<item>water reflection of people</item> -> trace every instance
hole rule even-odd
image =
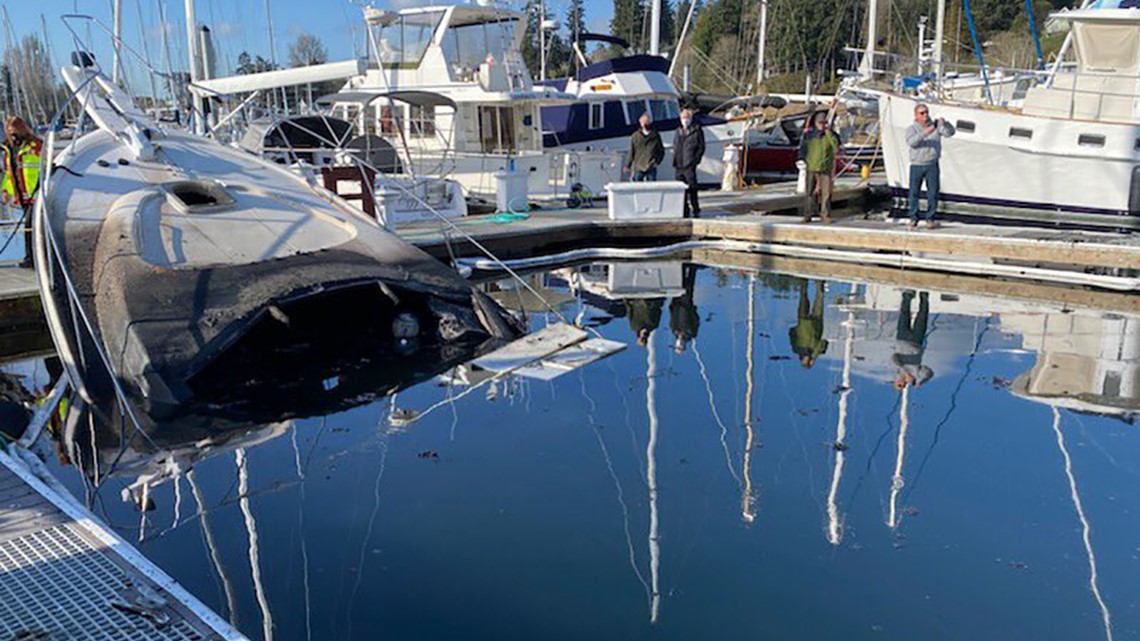
[[[634,299],[626,301],[630,326],[637,339],[638,345],[646,346],[652,332],[658,328],[660,324],[664,303],[664,298],[653,298],[649,299]]]
[[[902,390],[908,386],[917,387],[921,386],[933,376],[933,371],[922,363],[925,348],[929,309],[929,295],[926,291],[919,294],[919,310],[912,323],[911,306],[916,293],[912,290],[906,290],[902,296],[896,336],[896,350],[891,359],[892,363],[899,369],[894,382],[895,389]]]
[[[670,329],[675,339],[674,348],[675,352],[679,354],[684,352],[689,342],[697,336],[700,322],[699,313],[694,301],[695,282],[697,269],[695,265],[684,265],[682,281],[684,294],[672,299],[669,306],[670,320],[669,318]]]
[[[800,286],[799,302],[797,318],[799,322],[789,330],[789,337],[793,351],[798,355],[802,366],[806,368],[812,367],[819,356],[825,353],[828,347],[828,341],[822,338],[824,327],[823,313],[824,297],[824,285],[822,281],[816,281],[814,302],[809,300],[808,291],[808,281],[804,280]]]

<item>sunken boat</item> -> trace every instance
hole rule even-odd
[[[290,395],[291,386],[336,383],[340,363],[367,361],[371,389],[390,389],[409,379],[408,370],[436,371],[432,363],[451,362],[519,336],[519,322],[447,266],[405,242],[321,186],[278,165],[204,137],[164,127],[134,105],[129,96],[93,67],[69,66],[62,73],[94,127],[57,152],[48,144],[51,171],[44,182],[36,218],[37,265],[41,294],[53,338],[73,384],[86,399],[116,395],[139,405],[154,421],[217,406],[232,411],[247,398],[270,399]]]

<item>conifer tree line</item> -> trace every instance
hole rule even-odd
[[[866,47],[868,0],[768,0],[768,23],[765,90],[800,92],[809,73],[817,90],[833,86],[840,70],[854,68],[857,56],[846,49]],[[737,94],[755,90],[761,0],[699,0],[685,43],[677,43],[692,0],[662,0],[661,52],[678,57],[678,70],[688,66],[693,89],[702,92]],[[989,65],[1032,67],[1033,50],[1025,4],[1022,0],[971,0],[972,13]],[[928,18],[927,37],[932,39],[937,0],[879,0],[877,50],[911,58],[918,54],[917,27],[920,17]],[[561,29],[548,38],[547,76],[554,77],[573,74],[574,62],[570,42],[585,20],[582,0],[572,0],[566,16],[553,15],[548,9],[548,18],[561,20]],[[628,41],[636,53],[649,49],[649,0],[614,0],[609,33]],[[973,65],[975,60],[962,0],[947,0],[945,59]],[[528,29],[523,45],[524,59],[537,79],[539,69],[538,0],[527,0]],[[1077,4],[1076,0],[1033,0],[1034,19],[1041,30],[1050,11]],[[594,60],[621,54],[610,46],[593,52]],[[1046,51],[1058,49],[1061,38],[1045,38]]]

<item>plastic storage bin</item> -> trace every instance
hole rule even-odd
[[[659,181],[655,182],[628,182],[607,184],[609,213],[609,220],[679,219],[683,218],[685,183],[677,181]]]

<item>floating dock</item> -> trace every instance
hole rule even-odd
[[[245,641],[244,637],[113,532],[108,529],[47,474],[35,469],[41,465],[12,445],[13,453],[0,451],[0,593],[0,639],[56,641]]]

